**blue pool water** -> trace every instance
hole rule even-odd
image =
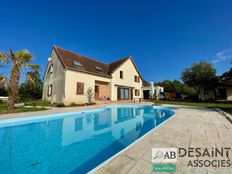
[[[53,117],[49,116],[44,119],[32,117],[24,119],[5,121],[0,121],[0,173],[13,174],[39,174],[52,173],[56,174],[77,173],[85,173],[91,170],[132,143],[149,131],[163,122],[172,116],[174,112],[167,108],[147,106],[112,106],[96,110],[83,112],[62,114]]]

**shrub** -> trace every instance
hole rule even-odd
[[[4,87],[0,87],[0,96],[8,96],[8,90]]]
[[[76,107],[87,106],[94,105],[97,104],[93,102],[87,103],[81,103],[77,104],[73,102],[69,104],[68,107]]]
[[[62,103],[58,103],[54,106],[59,107],[64,107],[66,106]]]
[[[71,107],[74,106],[78,105],[74,102],[72,102],[71,104],[70,102],[70,105],[67,105]]]
[[[91,103],[92,101],[92,99],[94,94],[92,88],[88,88],[87,93],[88,103]]]
[[[20,85],[19,90],[19,99],[20,101],[24,101],[37,100],[42,98],[42,89],[43,91],[42,83],[38,83],[34,85],[35,84],[29,83],[24,83]]]

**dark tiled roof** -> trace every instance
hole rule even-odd
[[[131,59],[134,65],[140,76],[141,76],[132,58],[129,56],[112,63],[108,64],[103,63],[95,60],[78,54],[64,49],[56,46],[52,47],[55,51],[61,62],[64,67],[75,71],[83,72],[87,73],[101,76],[111,78],[111,73],[112,73],[122,64],[126,61],[126,60]],[[83,66],[78,66],[74,65],[73,60],[74,60],[80,63]],[[99,69],[102,69],[102,71],[99,71]],[[100,67],[98,68],[95,67]]]
[[[100,62],[86,57],[72,52],[56,46],[53,47],[58,56],[64,67],[69,69],[78,71],[83,72],[89,73],[106,77],[109,77],[110,79],[111,75],[108,72],[109,65],[105,64]],[[81,63],[82,65],[82,67],[74,65],[73,60],[74,60]],[[102,71],[98,71],[95,67],[96,66],[102,68]]]
[[[146,80],[142,79],[143,86],[150,86],[150,85]]]
[[[232,86],[232,80],[224,78],[219,78],[221,79],[218,79],[217,85],[220,86],[221,85],[228,86]]]
[[[120,65],[130,58],[131,57],[126,57],[122,59],[121,59],[110,64],[109,63],[109,67],[108,72],[110,73],[114,72]]]

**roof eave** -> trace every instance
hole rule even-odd
[[[76,69],[74,68],[66,67],[66,70],[70,70],[78,72],[86,73],[87,74],[94,75],[107,78],[112,78],[112,76],[111,75],[107,75],[101,74],[103,75],[100,74],[87,71],[83,70]]]

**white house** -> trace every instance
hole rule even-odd
[[[63,103],[67,105],[71,103],[84,103],[88,102],[87,91],[90,87],[94,92],[93,101],[100,100],[102,97],[107,98],[112,101],[121,100],[129,100],[140,99],[143,97],[142,90],[143,82],[142,78],[134,61],[130,56],[109,64],[106,64],[93,59],[91,59],[73,52],[64,49],[56,46],[52,48],[51,56],[48,61],[48,64],[44,75],[43,98],[45,100],[51,101],[51,103]]]

